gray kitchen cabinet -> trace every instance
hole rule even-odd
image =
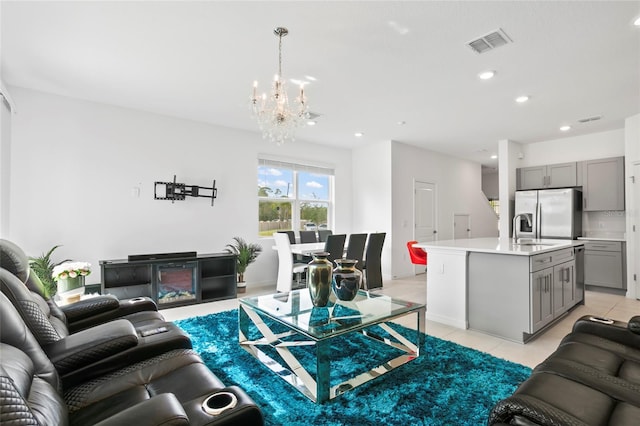
[[[587,241],[585,244],[584,267],[584,279],[585,285],[605,287],[624,290],[626,286],[624,243],[613,241]]]
[[[526,190],[544,188],[546,180],[546,166],[538,166],[534,167],[530,167],[522,168],[517,169],[517,190]]]
[[[582,163],[583,195],[583,211],[625,210],[624,191],[624,157],[615,157],[602,159],[585,161]]]
[[[547,188],[557,188],[572,187],[577,185],[577,162],[571,162],[569,163],[553,164],[547,166],[547,173],[548,179]]]
[[[552,268],[548,268],[537,271],[531,274],[531,280],[530,284],[531,292],[531,304],[530,308],[531,322],[531,332],[534,333],[539,330],[552,321],[554,316],[553,305],[553,297],[552,288],[554,272]]]
[[[553,316],[555,317],[563,313],[575,304],[576,294],[575,269],[575,261],[570,261],[554,266],[553,271]]]
[[[569,163],[564,163],[522,168],[517,169],[517,180],[516,184],[518,190],[540,189],[555,188],[573,187],[577,185],[577,162],[571,162]]]
[[[528,256],[475,252],[468,253],[468,324],[469,328],[517,342],[526,342],[554,322],[570,309],[582,302],[583,297],[576,289],[575,247],[569,247]]]

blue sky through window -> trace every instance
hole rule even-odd
[[[281,168],[270,166],[258,166],[258,186],[269,188],[268,196],[271,198],[295,198],[293,180],[293,170],[285,168]],[[298,174],[299,189],[298,187],[299,199],[316,200],[322,200],[327,201],[329,198],[329,176],[321,174],[301,171]]]

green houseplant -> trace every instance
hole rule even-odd
[[[52,253],[61,245],[54,245],[48,252],[44,253],[37,257],[29,257],[29,263],[32,270],[41,281],[49,297],[53,297],[57,292],[57,284],[53,277],[53,271],[55,267],[71,260],[67,259],[56,263],[52,262]]]
[[[238,287],[244,289],[245,285],[243,285],[244,281],[244,274],[248,266],[255,261],[258,256],[262,251],[262,247],[258,244],[250,243],[239,237],[233,237],[234,242],[226,246],[226,252],[234,254],[237,256]]]

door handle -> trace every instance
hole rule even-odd
[[[583,199],[583,208],[586,209],[587,207],[587,200],[585,196]]]

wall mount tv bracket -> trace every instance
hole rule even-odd
[[[214,206],[214,201],[217,196],[216,180],[214,179],[211,187],[203,187],[195,185],[188,185],[176,182],[176,175],[174,175],[173,182],[154,182],[154,199],[159,200],[171,200],[172,202],[185,200],[186,196],[195,197],[211,198],[211,206]],[[211,191],[208,194],[207,191]]]

